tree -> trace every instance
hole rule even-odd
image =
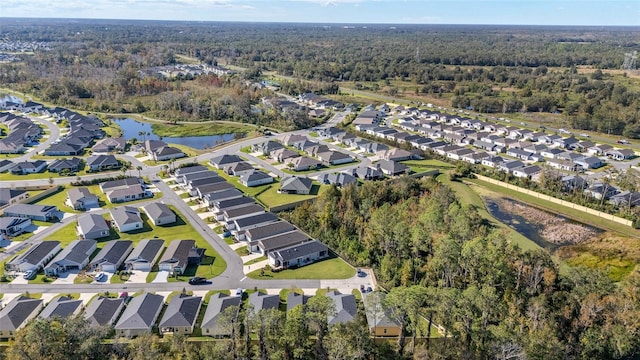
[[[310,298],[306,305],[306,313],[310,329],[314,330],[316,338],[315,357],[321,359],[326,357],[326,351],[324,343],[324,338],[328,332],[329,325],[328,324],[328,317],[336,312],[334,303],[328,296],[315,296]]]
[[[136,165],[136,169],[138,172],[139,177],[141,177],[141,170],[143,169],[142,166],[138,165],[137,167]]]

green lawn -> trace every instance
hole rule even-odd
[[[340,168],[351,166],[360,163],[360,159],[355,159],[352,162],[343,164],[327,166],[323,166],[319,168],[315,169],[308,170],[302,171],[296,171],[285,168],[281,169],[284,173],[296,175],[299,175],[313,173],[326,170],[335,169],[336,169],[337,172]]]
[[[278,272],[265,271],[263,276],[261,276],[261,270],[257,270],[250,273],[247,276],[253,279],[347,279],[355,276],[355,269],[341,259],[339,258],[332,258],[295,269],[289,269]]]
[[[251,265],[268,259],[267,258],[266,256],[261,256],[261,257],[245,262],[244,265]]]
[[[249,196],[254,197],[269,188],[273,186],[278,186],[273,184],[267,184],[255,187],[246,187],[240,182],[240,178],[226,174],[223,170],[217,169],[211,166],[207,161],[201,164],[206,166],[213,171],[215,171],[217,174],[225,179],[236,188]]]
[[[273,207],[305,200],[313,199],[328,189],[330,187],[326,185],[321,185],[317,182],[315,182],[309,195],[286,194],[278,193],[280,187],[279,184],[275,184],[260,194],[255,198],[268,207]]]
[[[143,221],[143,228],[137,231],[126,233],[119,233],[113,230],[110,237],[99,240],[98,247],[101,248],[107,240],[126,239],[133,241],[134,246],[141,240],[149,238],[157,238],[164,239],[166,245],[173,240],[192,239],[196,241],[196,246],[206,249],[205,258],[199,267],[188,267],[183,277],[199,276],[208,277],[216,276],[223,272],[226,268],[226,264],[222,257],[215,251],[193,227],[192,225],[185,222],[184,216],[177,211],[174,207],[170,206],[177,216],[177,221],[173,224],[165,226],[153,226],[144,213],[141,213]],[[74,222],[63,227],[51,235],[46,239],[61,241],[63,247],[73,240],[77,239]]]

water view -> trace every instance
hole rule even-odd
[[[134,138],[141,142],[145,139],[158,140],[162,140],[168,143],[183,145],[198,149],[204,149],[211,148],[217,145],[234,140],[237,134],[229,134],[202,136],[174,137],[160,137],[153,132],[151,124],[137,121],[130,118],[124,119],[114,119],[113,121],[122,128],[123,137],[127,140]],[[144,137],[138,134],[142,132],[149,134]]]

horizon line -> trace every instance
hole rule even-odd
[[[640,31],[640,25],[636,24],[619,24],[615,25],[607,24],[510,24],[488,23],[417,23],[409,22],[405,23],[365,22],[333,22],[329,21],[323,22],[314,21],[310,22],[300,21],[258,21],[236,20],[195,20],[173,19],[145,19],[123,18],[73,17],[30,17],[8,16],[0,16],[0,19],[29,20],[89,20],[112,21],[160,22],[205,23],[225,23],[248,24],[294,24],[317,25],[339,25],[343,26],[358,25],[409,26],[414,26],[418,25],[427,26],[478,26],[523,27],[596,27],[619,28],[638,28]]]

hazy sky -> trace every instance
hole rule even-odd
[[[536,25],[631,25],[640,26],[640,0],[438,0],[224,0],[1,0],[0,5],[0,17],[98,18],[173,20],[288,22],[351,23],[385,23],[458,24],[513,24]]]

